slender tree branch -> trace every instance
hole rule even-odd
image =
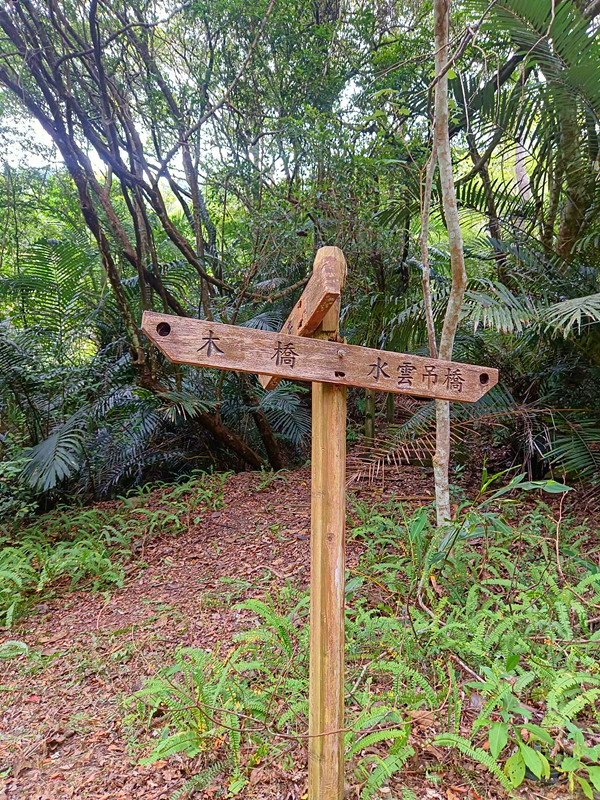
[[[265,28],[268,20],[274,8],[276,0],[271,0],[262,21],[251,45],[235,77],[218,102],[207,110],[193,126],[187,129],[178,143],[168,151],[162,161],[157,175],[157,179],[163,175],[164,170],[180,148],[183,142],[188,140],[196,131],[222,107],[224,106],[235,87],[243,75],[252,57]]]
[[[448,62],[448,39],[450,16],[450,0],[434,0],[434,23],[436,46],[436,73],[440,78],[436,85],[434,138],[439,168],[442,203],[448,233],[452,279],[450,293],[439,344],[439,357],[450,362],[466,286],[466,274],[463,247],[452,167],[452,156],[450,144],[447,71],[444,71]],[[450,426],[450,402],[437,400],[436,405],[436,449],[433,460],[436,496],[436,509],[438,525],[442,525],[451,518],[449,486]]]
[[[421,226],[420,243],[422,267],[422,282],[429,350],[431,358],[437,358],[437,345],[432,302],[430,276],[431,272],[428,246],[429,226],[433,181],[437,160],[435,140],[432,144],[432,151],[425,170],[425,184],[421,183]]]

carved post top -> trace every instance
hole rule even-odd
[[[347,275],[347,263],[344,255],[341,249],[335,246],[324,246],[319,249],[316,254],[313,265],[313,274],[323,271],[329,272],[339,285],[340,293],[344,288]]]
[[[331,336],[321,337],[335,339],[337,335],[341,292],[345,282],[347,271],[347,265],[343,252],[336,246],[327,246],[319,249],[315,257],[311,276],[301,296],[281,328],[287,335],[312,336],[317,330],[330,332]],[[260,383],[266,390],[272,390],[279,384],[279,378],[272,376],[259,376]]]

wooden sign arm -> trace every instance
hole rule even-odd
[[[330,341],[320,340],[150,312],[144,312],[141,329],[165,355],[173,363],[275,376],[291,380],[316,382],[359,387],[407,395],[474,403],[498,382],[498,373],[495,369],[367,348]]]
[[[282,331],[277,333],[145,311],[142,320],[142,330],[171,362],[261,375],[263,387],[270,388],[281,378],[312,382],[311,580],[309,708],[309,800],[342,800],[344,789],[344,593],[346,418],[346,386],[353,386],[429,398],[475,402],[498,382],[497,369],[348,345],[338,340],[340,296],[345,274],[345,260],[338,248],[322,248],[317,254],[313,275]]]

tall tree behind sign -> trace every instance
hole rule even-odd
[[[423,286],[429,343],[431,355],[450,361],[467,283],[463,247],[452,167],[452,156],[450,144],[448,95],[450,0],[434,0],[435,55],[435,85],[434,124],[432,151],[425,173],[425,184],[422,200],[422,225],[421,240],[424,273]],[[439,167],[442,204],[448,233],[451,269],[451,287],[439,344],[437,345],[433,320],[427,248],[428,219],[433,177],[436,161]],[[450,519],[449,467],[450,443],[450,406],[447,400],[436,400],[436,448],[433,460],[438,526],[443,524]]]

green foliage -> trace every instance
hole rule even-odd
[[[353,602],[347,625],[349,659],[373,660],[368,674],[376,687],[382,682],[377,675],[398,675],[386,696],[398,697],[398,709],[439,709],[445,697],[455,696],[448,704],[447,727],[435,735],[436,744],[453,749],[486,767],[506,789],[519,786],[528,771],[543,780],[551,770],[574,769],[571,786],[588,780],[587,765],[595,779],[598,753],[589,743],[600,722],[597,715],[600,674],[594,652],[600,637],[593,622],[594,610],[600,598],[600,582],[596,566],[584,557],[587,526],[561,528],[561,575],[553,549],[546,542],[556,525],[543,505],[517,517],[511,495],[515,488],[540,489],[518,476],[501,489],[493,490],[496,476],[484,477],[480,499],[462,509],[448,531],[436,533],[424,509],[407,519],[393,499],[378,511],[358,505],[359,524],[353,532],[366,546],[359,570],[360,581],[352,586]],[[456,657],[483,678],[465,684],[475,698],[481,697],[481,709],[467,734],[461,721],[462,705],[456,693],[456,674],[444,675],[444,664]],[[574,730],[587,754],[563,765],[564,754],[557,742],[567,741],[566,751],[575,747]],[[395,610],[406,603],[411,622],[409,629],[395,618]],[[425,603],[414,605],[414,594],[422,587]],[[565,487],[551,484],[545,488],[564,492]],[[442,694],[430,692],[435,684]]]
[[[37,510],[37,504],[34,492],[27,490],[20,478],[29,459],[18,451],[15,457],[0,461],[0,520],[11,520],[14,525],[18,525],[25,519],[31,516]]]
[[[456,748],[464,755],[476,762],[484,766],[501,784],[507,790],[511,789],[511,784],[504,776],[502,772],[499,768],[494,758],[481,748],[473,747],[468,739],[453,733],[447,733],[436,736],[435,740],[436,744],[447,747]]]
[[[29,652],[29,647],[25,642],[13,640],[9,640],[0,644],[0,660],[9,660],[23,656],[27,656]]]
[[[516,789],[528,776],[545,781],[553,770],[565,775],[572,788],[597,785],[599,748],[594,739],[599,733],[600,670],[595,654],[600,637],[594,621],[600,598],[600,577],[596,566],[586,557],[587,527],[563,520],[558,571],[554,542],[556,523],[547,507],[538,501],[523,505],[524,492],[562,491],[567,488],[556,483],[527,481],[520,474],[498,488],[498,476],[484,474],[479,499],[462,507],[444,545],[427,508],[407,517],[395,498],[378,505],[355,504],[357,525],[350,534],[361,541],[363,556],[347,579],[346,644],[348,710],[345,754],[363,799],[374,798],[386,783],[396,788],[408,760],[419,755],[423,735],[414,736],[415,729],[428,731],[428,742],[455,752],[463,769],[485,768],[507,792]],[[254,763],[266,752],[271,760],[295,737],[302,743],[308,720],[308,595],[287,587],[274,594],[251,598],[235,607],[249,619],[246,629],[236,635],[233,650],[212,652],[184,649],[129,701],[131,720],[160,726],[161,734],[146,759],[154,760],[175,752],[193,755],[208,769],[215,759],[224,759],[231,792],[243,786]]]
[[[60,512],[41,519],[18,536],[18,540],[6,537],[0,538],[0,611],[3,623],[9,628],[15,616],[21,613],[35,600],[51,596],[59,585],[72,588],[85,580],[95,589],[116,585],[121,587],[124,577],[123,562],[129,555],[128,545],[130,533],[118,515],[113,521],[106,513],[95,510],[80,512]]]
[[[405,746],[401,750],[397,750],[383,759],[375,758],[375,767],[370,774],[361,793],[361,800],[372,800],[385,782],[401,771],[403,766],[410,757],[414,755],[414,749],[409,746]]]
[[[189,757],[213,752],[215,741],[225,737],[225,762],[229,767],[230,791],[237,794],[247,782],[248,762],[242,760],[241,753],[259,753],[276,733],[298,733],[298,719],[306,718],[308,685],[306,674],[306,631],[294,621],[307,615],[305,598],[290,609],[277,608],[285,601],[281,597],[264,601],[250,600],[238,605],[238,609],[257,614],[262,624],[235,637],[243,643],[224,658],[219,654],[185,647],[176,653],[174,664],[163,669],[127,702],[135,714],[149,723],[158,716],[163,726],[159,740],[143,763],[149,763],[176,753],[184,753]],[[284,711],[275,720],[271,718],[275,710]],[[271,756],[277,751],[277,744],[269,748]],[[286,700],[285,710],[281,706],[284,696]]]
[[[343,335],[353,342],[427,355],[419,224],[423,176],[431,145],[432,22],[429,3],[361,4],[280,1],[261,25],[267,2],[212,1],[179,5],[162,18],[151,6],[96,9],[102,70],[77,43],[90,38],[90,21],[24,4],[4,15],[19,35],[16,44],[5,28],[0,50],[10,80],[0,79],[0,131],[8,159],[33,147],[23,123],[34,110],[60,117],[44,127],[74,138],[66,166],[2,168],[0,181],[0,423],[0,520],[7,520],[0,553],[0,609],[7,623],[32,602],[69,584],[119,585],[135,538],[178,528],[178,520],[201,521],[204,509],[221,507],[223,487],[188,475],[196,468],[240,468],[240,462],[206,419],[217,420],[264,458],[267,452],[256,418],[269,425],[290,464],[303,457],[310,426],[305,390],[289,383],[264,393],[255,379],[173,365],[139,336],[143,308],[207,317],[258,329],[278,330],[298,298],[318,245],[339,244],[351,264],[342,308]],[[529,771],[544,778],[551,763],[587,794],[598,780],[587,745],[569,726],[592,728],[598,699],[594,605],[599,605],[597,570],[582,528],[570,523],[555,546],[556,522],[541,504],[518,517],[505,500],[516,491],[559,493],[574,480],[599,483],[600,247],[598,157],[600,95],[597,5],[547,0],[470,0],[452,6],[455,55],[449,74],[451,142],[469,282],[455,349],[456,359],[500,367],[501,384],[475,404],[454,404],[452,422],[454,452],[466,462],[475,436],[520,474],[497,492],[487,478],[475,503],[459,503],[456,523],[434,532],[429,509],[410,516],[393,501],[378,510],[358,504],[356,536],[365,550],[358,570],[348,578],[348,645],[358,706],[348,744],[366,798],[378,790],[409,756],[405,709],[430,713],[443,706],[446,742],[516,787]],[[297,732],[305,715],[305,675],[287,670],[306,642],[301,604],[255,598],[243,611],[260,623],[237,644],[249,658],[272,666],[243,673],[273,699],[282,731]],[[397,420],[370,451],[358,450],[359,476],[372,478],[387,464],[429,459],[434,445],[435,404],[402,397],[396,403]],[[429,239],[435,325],[441,327],[450,288],[448,240],[435,185]],[[116,519],[60,510],[24,528],[38,508],[128,493]],[[477,725],[465,731],[456,657],[484,678],[468,690],[486,697]],[[230,707],[218,722],[226,724],[232,792],[241,790],[240,743],[252,733]],[[190,484],[164,492],[169,507],[139,508],[147,483],[175,476]],[[182,715],[184,731],[171,730],[162,746],[194,750],[197,734]],[[573,743],[573,755],[562,759],[540,732]],[[221,657],[203,664],[198,680],[215,685]],[[363,411],[359,394],[350,391],[350,412],[357,429]],[[284,673],[285,697],[273,690],[275,673]],[[51,161],[44,145],[35,144],[36,159]],[[92,76],[110,75],[108,95]],[[118,164],[100,169],[118,150]],[[263,486],[281,477],[265,472]],[[187,655],[178,678],[191,669]],[[169,174],[168,162],[186,167]]]
[[[556,432],[553,442],[552,447],[547,454],[547,458],[552,465],[595,485],[600,477],[600,455],[598,451],[598,443],[600,436],[599,425],[595,414],[593,417],[580,415],[567,417],[559,415],[556,420]]]
[[[230,763],[225,759],[221,759],[209,764],[206,768],[185,782],[183,786],[172,794],[170,800],[181,800],[189,796],[193,796],[192,792],[206,788],[213,780],[230,767]]]
[[[558,768],[567,775],[570,789],[572,792],[576,783],[580,786],[586,797],[593,798],[593,790],[600,791],[600,745],[592,747],[586,744],[584,733],[578,725],[568,721],[566,725],[569,733],[569,738],[573,743],[573,755],[564,757]]]
[[[78,470],[82,451],[85,431],[86,419],[81,410],[74,414],[46,439],[34,447],[27,453],[28,459],[23,471],[23,475],[32,488],[44,492],[54,488],[71,476]]]
[[[142,505],[143,499],[154,487],[147,486],[141,491],[121,500],[117,506],[106,510],[100,506],[87,509],[60,508],[39,518],[23,528],[5,525],[0,530],[0,619],[9,629],[14,619],[36,602],[53,596],[61,590],[83,586],[96,590],[123,585],[126,563],[132,560],[134,543],[157,535],[176,534],[183,528],[184,520],[193,525],[201,519],[203,511],[219,509],[223,504],[223,486],[228,474],[211,476],[200,472],[178,485],[171,486],[160,499],[164,505],[148,507]]]
[[[262,394],[260,405],[270,423],[279,434],[287,439],[295,446],[299,446],[305,443],[311,431],[310,416],[306,407],[302,405],[301,394],[296,386],[283,380],[274,390]]]
[[[503,669],[485,667],[481,669],[487,679],[482,683],[469,683],[470,687],[480,692],[488,699],[473,725],[473,735],[487,727],[490,754],[493,765],[486,765],[496,775],[499,769],[499,757],[509,745],[513,751],[504,763],[504,773],[511,788],[519,788],[528,770],[539,779],[550,779],[551,760],[560,771],[577,773],[575,779],[585,781],[581,773],[590,767],[592,776],[596,776],[594,765],[600,757],[600,747],[586,746],[582,730],[574,723],[578,716],[589,705],[591,711],[600,693],[599,689],[587,689],[600,685],[600,677],[588,672],[573,673],[567,670],[559,670],[553,675],[546,675],[544,690],[547,711],[538,724],[529,721],[538,710],[522,704],[519,698],[520,692],[527,686],[533,684],[537,674],[532,670],[516,669],[521,656],[512,656],[507,659]],[[578,756],[557,758],[556,747],[557,733],[569,741]],[[574,778],[570,776],[571,792]]]
[[[81,326],[89,319],[91,301],[93,309],[94,300],[92,289],[91,274],[97,261],[97,254],[88,246],[87,237],[80,233],[63,240],[47,238],[39,239],[31,243],[26,254],[21,258],[19,272],[13,277],[0,279],[0,299],[5,297],[20,303],[26,310],[26,324],[58,338],[67,353],[74,345],[81,346]]]
[[[0,308],[6,321],[0,332],[0,430],[9,432],[20,455],[30,459],[21,482],[43,504],[76,494],[96,499],[197,467],[239,468],[228,438],[207,420],[216,416],[263,458],[268,454],[265,421],[286,451],[284,461],[304,457],[310,419],[302,388],[290,383],[265,394],[255,379],[172,365],[139,335],[142,309],[203,316],[260,329],[279,329],[300,293],[318,245],[337,244],[346,249],[351,267],[342,312],[344,334],[353,342],[417,353],[427,353],[419,239],[423,173],[431,147],[431,4],[358,5],[350,14],[338,3],[282,2],[260,24],[268,4],[212,0],[203,5],[184,5],[159,18],[150,7],[121,9],[119,30],[110,7],[99,7],[94,24],[112,47],[101,52],[102,70],[119,87],[114,96],[87,79],[89,54],[75,40],[91,36],[90,21],[25,9],[5,35],[0,54],[14,80],[3,79],[0,130],[7,154],[49,160],[48,147],[30,141],[25,121],[42,114],[46,131],[66,131],[74,156],[63,166],[3,166],[0,176]],[[477,434],[509,446],[507,464],[516,457],[540,476],[549,465],[595,482],[597,437],[600,204],[597,164],[599,112],[597,8],[580,3],[470,0],[451,10],[456,30],[477,31],[477,47],[470,39],[457,48],[450,72],[450,131],[469,282],[455,356],[500,367],[502,385],[469,410],[456,404],[453,422],[457,444]],[[384,463],[431,456],[433,404],[402,401],[403,419],[365,460],[374,474]],[[439,332],[450,289],[448,239],[435,185],[429,239],[435,321]],[[129,152],[119,155],[138,172],[112,164],[107,175],[96,174],[96,163],[106,164],[118,141]],[[184,143],[194,157],[177,179],[167,176],[168,163],[182,162]],[[585,436],[567,436],[552,410],[561,408],[566,426],[584,424]],[[53,46],[40,52],[40,69],[21,56],[43,40]],[[92,109],[100,101],[113,127],[101,128]],[[70,98],[47,99],[58,86],[69,86]],[[207,99],[227,96],[205,119]],[[360,417],[360,399],[351,392],[351,412]],[[64,104],[75,103],[81,112],[69,120]],[[62,54],[56,65],[45,62],[53,47]],[[516,154],[522,154],[524,176],[516,178]],[[55,69],[56,87],[43,86]]]

